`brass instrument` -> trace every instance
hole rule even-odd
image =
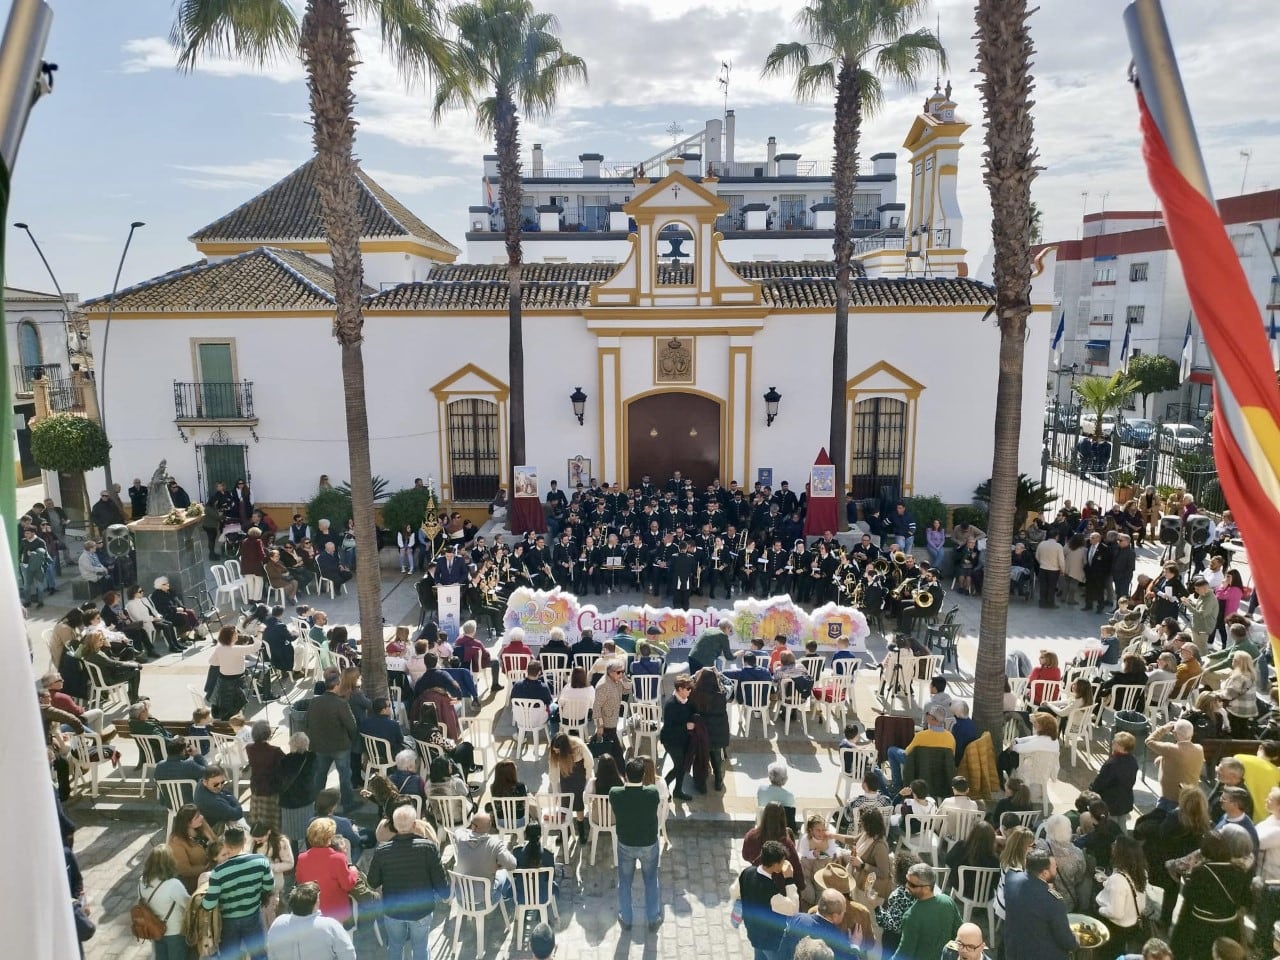
[[[872,565],[876,572],[881,576],[888,576],[892,568],[890,560],[884,557],[878,557]]]
[[[901,566],[906,563],[907,556],[904,551],[898,550],[893,553],[891,557],[893,563],[897,566]]]
[[[924,610],[930,609],[934,606],[936,601],[934,595],[927,589],[918,589],[912,591],[912,601],[917,608]]]
[[[914,595],[916,585],[918,582],[918,578],[909,578],[904,580],[893,589],[891,595],[896,600],[901,600],[910,593]]]

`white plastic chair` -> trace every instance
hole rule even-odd
[[[194,707],[198,709],[209,709],[209,704],[202,688],[195,684],[187,684],[186,688],[192,699]]]
[[[129,704],[128,681],[123,681],[109,684],[105,681],[100,666],[87,660],[81,660],[89,679],[89,709],[105,709],[107,705],[113,701],[117,701],[126,708]]]
[[[1060,760],[1058,752],[1045,750],[1021,754],[1018,770],[1020,778],[1028,785],[1033,801],[1039,802],[1043,815],[1048,816],[1050,811],[1049,784],[1058,778]]]
[[[836,789],[836,798],[842,806],[846,804],[860,787],[868,769],[875,764],[877,753],[874,743],[864,747],[844,747],[839,749],[839,772]]]
[[[316,596],[319,596],[327,589],[330,599],[335,599],[335,593],[334,582],[329,578],[323,576],[317,569],[316,576],[314,582],[316,590]]]
[[[939,831],[940,839],[948,845],[952,845],[965,841],[973,827],[983,819],[985,811],[978,809],[972,810],[948,808],[939,811],[942,817],[942,821]]]
[[[1113,723],[1116,714],[1122,711],[1135,711],[1139,698],[1144,698],[1146,691],[1146,685],[1128,684],[1114,686],[1102,700],[1100,719],[1104,727],[1109,726],[1104,719],[1107,712],[1111,713]]]
[[[1171,679],[1150,682],[1147,687],[1145,714],[1154,727],[1168,721],[1168,706],[1176,680]]]
[[[1037,680],[1028,691],[1028,700],[1036,705],[1048,702],[1053,702],[1063,699],[1063,693],[1065,686],[1063,681]]]
[[[560,839],[559,848],[563,860],[567,863],[570,853],[570,845],[577,842],[572,811],[573,796],[566,792],[547,792],[535,794],[531,799],[537,809],[544,835],[558,834]]]
[[[553,917],[558,923],[559,917],[554,888],[554,868],[550,867],[515,869],[511,873],[515,902],[515,945],[523,944],[525,927],[529,913],[536,913],[538,922],[550,925]]]
[[[996,887],[999,881],[1001,871],[999,867],[987,867],[961,866],[951,895],[952,899],[961,909],[963,920],[969,922],[975,909],[986,909],[988,916],[988,929],[994,930],[995,918],[993,900]],[[975,877],[972,896],[963,895],[967,875]]]
[[[574,655],[573,662],[573,667],[582,667],[590,675],[594,666],[600,658],[600,654],[592,653],[580,653]]]
[[[840,733],[840,722],[837,718],[837,713],[844,719],[857,716],[855,697],[856,671],[846,674],[829,676],[823,679],[819,685],[814,688],[810,700],[811,710],[816,710],[820,715],[824,728],[834,725],[836,732]]]
[[[614,863],[618,864],[618,843],[615,817],[608,795],[591,795],[589,799],[588,815],[587,819],[590,833],[591,849],[591,863],[594,867],[596,862],[597,842],[601,833],[608,834],[611,840]]]
[[[213,746],[216,762],[220,764],[232,782],[233,795],[239,797],[240,775],[248,764],[245,743],[234,735],[212,732]]]
[[[166,757],[166,743],[165,738],[159,735],[138,735],[132,735],[138,746],[141,762],[139,797],[143,797],[149,784],[149,774],[154,771],[155,765]]]
[[[389,771],[395,768],[394,750],[389,740],[366,734],[361,734],[363,746],[363,777],[366,781],[375,773],[387,775]]]
[[[450,912],[454,920],[453,955],[460,958],[461,924],[467,918],[474,920],[476,935],[476,956],[482,956],[486,954],[485,918],[496,909],[501,911],[504,927],[510,922],[505,902],[495,895],[493,883],[489,878],[468,876],[449,870],[449,875],[452,897]]]
[[[1025,677],[1008,677],[1007,680],[1012,694],[1020,704],[1024,702],[1028,692],[1029,679]]]
[[[546,705],[541,700],[515,698],[511,701],[512,715],[516,730],[515,757],[522,754],[524,740],[527,734],[535,748],[540,737],[545,737],[549,747],[550,739],[548,727],[549,718]]]
[[[476,763],[488,772],[496,762],[495,745],[493,734],[493,719],[478,717],[459,717],[460,739],[472,744]]]
[[[286,594],[284,588],[271,586],[268,580],[264,578],[263,582],[265,587],[266,597],[264,603],[269,607],[276,605],[285,606],[286,602]]]
[[[166,806],[168,817],[166,831],[166,836],[172,832],[173,821],[177,811],[184,805],[191,802],[194,795],[195,781],[187,780],[157,780],[158,792],[161,800]]]
[[[791,721],[793,715],[799,715],[806,739],[809,735],[807,725],[809,709],[809,700],[805,698],[791,681],[785,679],[779,682],[780,696],[775,706],[782,718],[784,736],[789,734],[789,729]]]
[[[524,829],[528,821],[529,807],[530,803],[528,797],[490,797],[493,808],[493,824],[498,833],[504,838],[509,837],[517,844],[521,841]]]
[[[455,843],[454,832],[468,822],[468,798],[454,795],[428,797],[428,803],[437,825],[441,851],[445,842]]]
[[[908,814],[903,817],[901,840],[902,846],[922,859],[935,864],[938,860],[937,850],[938,842],[938,833],[944,816],[935,812],[931,814]]]
[[[826,659],[818,655],[806,656],[798,661],[799,666],[804,669],[814,684],[818,683],[826,666]]]
[[[740,701],[738,706],[739,716],[739,736],[749,736],[752,718],[758,716],[761,721],[764,738],[769,739],[769,701],[773,685],[772,681],[758,680],[760,681],[743,681],[737,685],[737,691]]]
[[[651,752],[656,764],[658,760],[659,738],[662,721],[661,707],[658,703],[638,702],[631,705],[628,715],[633,752],[639,753],[645,741],[651,742]]]
[[[511,653],[501,654],[501,669],[509,686],[525,678],[528,665],[532,658],[528,654]]]
[[[249,601],[249,590],[247,578],[243,575],[239,561],[234,559],[227,559],[223,565],[228,577],[228,583],[240,593],[247,605]]]
[[[575,735],[584,740],[588,739],[587,729],[588,723],[588,715],[591,710],[591,704],[584,700],[578,699],[560,701],[559,710],[560,731]]]
[[[72,786],[76,786],[84,779],[88,779],[90,796],[96,798],[99,794],[99,784],[98,764],[105,756],[105,749],[101,740],[87,728],[83,734],[73,734],[70,739],[71,756],[71,769],[74,776]],[[95,752],[100,760],[95,761],[93,757]]]
[[[915,670],[913,674],[912,695],[915,696],[915,685],[922,685],[924,693],[912,702],[923,705],[928,699],[931,683],[934,677],[942,676],[944,656],[940,653],[917,657],[915,661]]]
[[[1043,819],[1041,812],[1037,810],[1029,810],[1027,811],[1010,811],[1016,818],[1021,826],[1023,826],[1030,830],[1034,829],[1037,823]]]
[[[538,658],[542,665],[545,671],[556,670],[563,670],[569,668],[569,654],[563,653],[539,653]]]
[[[1077,708],[1068,713],[1062,731],[1062,745],[1070,748],[1070,761],[1072,768],[1076,766],[1082,743],[1086,753],[1090,753],[1094,730],[1092,707],[1085,706]]]
[[[631,676],[632,686],[632,703],[660,703],[661,676],[656,674],[635,674]]]
[[[222,564],[214,564],[211,568],[216,587],[214,598],[215,604],[220,604],[225,596],[233,607],[238,596],[247,603],[240,585],[232,583],[226,566]]]
[[[560,693],[570,682],[572,671],[566,667],[558,669],[544,669],[542,676],[554,698],[558,698]]]

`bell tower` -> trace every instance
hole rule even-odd
[[[958,118],[949,81],[944,89],[937,85],[913,123],[903,146],[909,151],[911,167],[910,209],[906,227],[905,245],[910,263],[909,272],[934,276],[963,276],[967,274],[963,241],[963,219],[957,200],[958,153],[962,146],[961,139],[970,126]]]

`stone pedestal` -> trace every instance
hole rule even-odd
[[[207,539],[200,517],[187,520],[177,525],[166,525],[161,517],[149,517],[128,524],[134,537],[137,562],[137,582],[150,595],[155,579],[161,575],[168,577],[174,589],[189,601],[196,586],[205,584],[209,567]]]

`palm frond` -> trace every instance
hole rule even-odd
[[[203,58],[226,58],[239,60],[261,67],[275,62],[282,57],[295,57],[298,51],[299,25],[295,12],[285,0],[179,0],[168,42],[179,51],[178,69],[190,72]]]
[[[776,76],[786,73],[797,73],[811,64],[811,52],[808,44],[796,41],[792,42],[777,44],[767,56],[761,72],[762,77]]]
[[[946,54],[940,40],[932,31],[924,28],[901,35],[878,49],[875,60],[878,74],[891,77],[905,86],[913,86],[926,66],[934,64],[941,70],[945,70],[947,66]]]
[[[831,59],[819,63],[807,65],[796,72],[794,87],[797,100],[804,102],[812,101],[820,94],[827,91],[834,90],[836,78],[836,65]]]
[[[883,106],[885,99],[883,86],[881,81],[875,72],[865,69],[860,69],[858,75],[858,82],[861,93],[861,108],[864,116],[875,116]]]
[[[382,45],[405,80],[411,84],[419,82],[429,77],[438,79],[443,75],[447,62],[447,41],[442,28],[441,12],[435,0],[347,0],[354,18],[377,20]]]

